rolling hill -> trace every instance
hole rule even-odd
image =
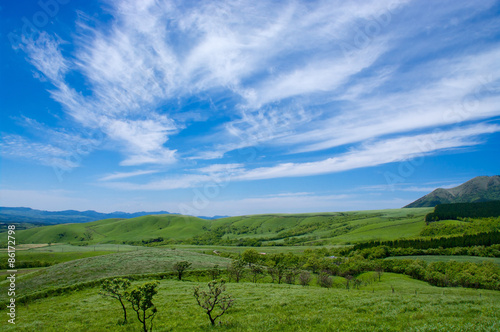
[[[169,243],[206,244],[247,245],[291,244],[301,243],[308,244],[323,244],[349,243],[368,240],[387,240],[418,235],[425,225],[424,216],[433,210],[429,208],[419,208],[415,209],[402,209],[325,213],[295,214],[272,214],[231,217],[214,220],[204,220],[196,217],[176,215],[161,215],[145,216],[128,219],[106,219],[89,223],[67,224],[39,227],[16,232],[17,239],[22,243],[73,243],[77,244],[110,243],[147,243],[165,241]]]
[[[439,204],[484,202],[489,201],[500,200],[500,176],[496,175],[497,176],[478,176],[456,187],[448,189],[439,188],[430,193],[407,205],[403,208],[433,207]]]

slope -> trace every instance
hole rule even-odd
[[[16,292],[25,296],[48,288],[68,286],[80,283],[108,277],[157,273],[172,272],[174,264],[179,261],[188,261],[192,264],[191,269],[207,269],[215,265],[226,266],[230,260],[226,258],[179,250],[149,248],[144,250],[110,254],[74,260],[48,267],[21,277],[16,280]],[[0,302],[7,299],[7,291],[0,295]],[[0,284],[5,286],[10,281],[4,280]]]
[[[73,242],[102,243],[119,243],[133,241],[149,240],[162,237],[167,238],[185,239],[203,232],[203,228],[207,223],[207,221],[195,217],[175,215],[153,215],[127,219],[108,219],[92,222],[80,224],[65,224],[40,227],[17,232],[17,237],[21,243],[48,243]]]
[[[456,187],[448,189],[439,188],[428,194],[405,206],[404,208],[429,207],[433,207],[439,204],[460,203],[487,202],[486,201],[500,200],[500,176],[496,175],[497,176],[478,176]]]

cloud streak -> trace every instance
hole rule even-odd
[[[198,187],[208,183],[218,183],[232,181],[248,181],[292,177],[300,177],[334,173],[365,167],[371,167],[384,164],[403,161],[438,153],[447,150],[451,150],[478,145],[482,142],[480,136],[500,131],[500,126],[480,124],[464,128],[457,128],[444,131],[437,131],[433,133],[398,137],[367,143],[358,148],[336,156],[322,160],[302,163],[284,163],[269,167],[260,167],[252,169],[246,169],[242,164],[214,165],[203,170],[209,175],[189,174],[173,178],[169,178],[144,184],[124,183],[110,183],[106,186],[123,189],[134,190],[160,190]]]

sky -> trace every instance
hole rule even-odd
[[[27,207],[46,210],[161,211],[201,216],[341,211],[400,208],[439,187],[452,188],[478,175],[499,175],[500,148],[500,1],[408,1],[404,0],[344,1],[292,1],[28,0],[0,2],[0,206]]]

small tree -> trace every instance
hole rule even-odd
[[[252,282],[256,283],[260,278],[264,277],[264,270],[258,265],[252,265],[250,269],[250,272],[252,276]]]
[[[361,287],[362,281],[360,279],[356,278],[354,278],[353,281],[354,287],[357,289],[359,289],[360,285]]]
[[[350,283],[353,278],[353,276],[352,275],[347,275],[345,278],[346,288],[348,291],[350,287]]]
[[[285,273],[285,282],[288,284],[295,284],[295,282],[296,278],[299,273],[298,269],[292,268],[291,269],[287,269]]]
[[[306,271],[304,271],[300,273],[299,278],[299,282],[302,286],[306,286],[310,284],[311,278],[312,280],[310,272]]]
[[[192,265],[190,262],[184,261],[179,261],[174,264],[173,269],[177,272],[178,276],[178,280],[182,280],[182,277],[185,271]]]
[[[211,325],[215,325],[216,319],[220,317],[233,305],[234,301],[229,294],[222,294],[226,291],[225,285],[225,281],[221,279],[217,281],[213,280],[208,283],[209,291],[200,290],[199,286],[194,288],[194,296],[199,306],[204,309],[209,318]]]
[[[153,300],[153,296],[157,294],[158,281],[153,281],[151,282],[147,282],[144,284],[133,289],[127,296],[127,300],[132,304],[132,308],[137,314],[138,320],[142,323],[144,332],[148,332],[147,323],[149,319],[150,331],[152,331],[153,327],[153,319],[157,312],[157,310],[152,301]]]
[[[210,274],[212,280],[214,280],[218,278],[222,272],[222,270],[220,269],[218,264],[216,264],[209,270],[209,274]]]
[[[382,274],[383,276],[384,270],[382,267],[377,267],[376,270],[375,270],[378,277],[378,280],[380,283],[381,279]]]
[[[104,296],[111,297],[117,299],[120,303],[122,307],[124,315],[123,324],[127,324],[127,313],[126,308],[123,302],[124,299],[126,299],[126,291],[130,286],[130,280],[120,278],[116,278],[112,280],[104,280],[101,285],[101,289],[100,294]]]
[[[333,283],[332,277],[328,274],[323,272],[321,272],[318,276],[317,282],[321,287],[330,288],[332,287]]]
[[[272,278],[273,282],[273,284],[276,279],[278,282],[278,284],[281,284],[281,282],[284,276],[285,276],[286,268],[284,264],[280,263],[274,266],[270,267],[268,267],[268,273]]]
[[[242,279],[245,271],[245,267],[246,263],[241,260],[234,260],[228,267],[228,274],[230,278],[234,278],[235,279],[237,283]]]
[[[244,251],[242,255],[242,260],[246,263],[247,263],[249,267],[252,267],[252,265],[257,264],[261,259],[261,255],[255,249],[251,248]]]

